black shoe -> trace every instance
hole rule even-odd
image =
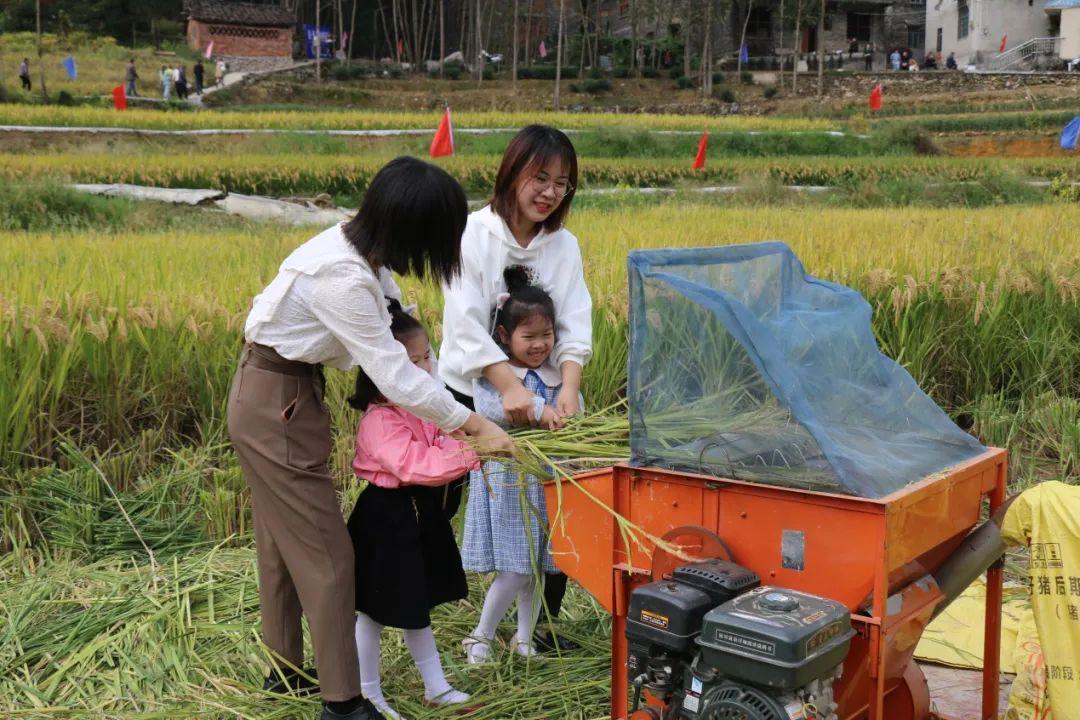
[[[274,694],[283,695],[309,696],[318,692],[319,687],[315,669],[305,669],[302,674],[294,670],[285,669],[283,674],[275,669],[264,680],[263,691]]]
[[[572,640],[564,636],[555,634],[550,630],[538,630],[534,633],[533,640],[533,645],[537,651],[548,654],[573,652],[581,649],[580,645]]]
[[[344,713],[337,712],[331,709],[324,704],[321,716],[321,720],[386,720],[385,716],[380,713],[366,698],[362,698],[359,705],[351,711]]]

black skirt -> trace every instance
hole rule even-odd
[[[440,604],[465,599],[468,589],[457,544],[444,506],[446,489],[442,487],[405,487],[390,489],[370,485],[360,494],[348,522],[348,529],[354,545],[356,569],[356,609],[382,625],[405,629],[419,629],[431,625],[430,610]]]

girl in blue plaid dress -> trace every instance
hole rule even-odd
[[[478,626],[462,643],[470,663],[486,662],[497,626],[516,599],[518,604],[517,632],[510,645],[518,655],[527,657],[537,654],[531,638],[541,605],[536,592],[544,574],[558,571],[547,550],[547,514],[543,488],[535,476],[522,474],[514,464],[490,461],[471,475],[462,554],[463,567],[469,571],[497,574],[485,599]],[[538,424],[551,430],[561,426],[561,418],[555,410],[562,383],[560,372],[548,361],[555,343],[555,309],[549,293],[531,283],[527,268],[514,265],[503,272],[509,292],[500,298],[494,325],[494,336],[506,351],[511,368],[534,397],[533,412]],[[483,377],[474,383],[473,397],[477,413],[501,425],[508,426],[499,392]]]

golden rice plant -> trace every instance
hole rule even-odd
[[[8,155],[0,169],[0,180],[22,181],[48,179],[79,183],[127,183],[164,187],[205,188],[260,195],[282,195],[325,192],[356,197],[390,156],[293,156],[246,154],[223,156],[208,154],[152,154],[148,155],[60,154],[56,155]],[[898,179],[948,183],[993,179],[1007,173],[1035,178],[1065,177],[1080,178],[1080,165],[1067,158],[1032,158],[1026,159],[925,157],[811,157],[803,158],[753,158],[723,159],[695,172],[686,159],[613,158],[582,158],[580,186],[585,189],[603,187],[693,186],[703,184],[736,184],[743,178],[771,178],[783,185],[849,185],[861,182]],[[438,161],[472,193],[486,194],[493,185],[499,162],[498,156],[474,155],[448,158]]]
[[[171,130],[200,129],[347,130],[398,129],[435,129],[441,119],[442,111],[408,112],[352,110],[240,112],[236,111],[164,112],[155,110],[129,109],[123,112],[102,108],[80,107],[72,108],[9,104],[0,106],[0,124],[99,127],[124,127]],[[836,129],[836,123],[830,120],[802,118],[774,118],[755,116],[702,116],[643,114],[623,115],[612,113],[486,112],[455,112],[453,118],[457,128],[519,128],[532,123],[543,123],[566,129],[598,129],[628,127],[639,130],[726,131],[807,131]]]

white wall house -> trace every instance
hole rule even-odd
[[[1050,0],[1046,5],[1045,11],[1051,24],[1052,35],[1060,38],[1059,54],[1062,59],[1071,61],[1080,58],[1080,0]]]
[[[1008,35],[1007,48],[1011,48],[1034,38],[1051,36],[1052,22],[1046,11],[1048,0],[927,0],[926,15],[926,51],[938,50],[946,58],[951,51],[955,54],[958,65],[962,68],[968,65],[985,66],[998,54],[1003,37]]]

